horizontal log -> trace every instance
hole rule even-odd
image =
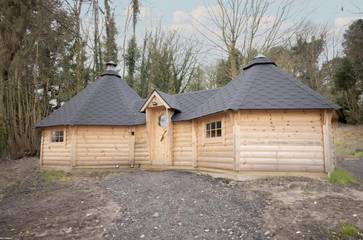
[[[305,158],[316,159],[322,159],[323,157],[323,153],[321,152],[277,152],[279,151],[273,152],[253,152],[241,151],[240,156],[246,158],[267,158],[286,159],[296,158],[297,159]]]
[[[294,145],[247,145],[241,144],[240,146],[240,150],[243,151],[278,151],[282,152],[284,151],[289,152],[293,151],[304,152],[322,152],[324,148],[320,145],[314,146]]]
[[[123,148],[127,148],[129,147],[129,143],[96,143],[77,143],[77,148],[88,148],[86,147],[94,148],[110,148],[115,147],[113,148],[118,148],[122,149]]]
[[[250,170],[259,171],[288,171],[317,172],[323,172],[325,168],[321,165],[286,165],[266,164],[240,164],[239,167],[240,171]]]
[[[324,165],[323,158],[284,158],[286,159],[279,158],[269,157],[271,158],[263,157],[265,158],[251,157],[241,157],[240,159],[240,163],[243,164],[276,164],[297,165]]]
[[[222,169],[233,170],[233,164],[220,163],[212,162],[214,163],[206,162],[198,162],[198,166],[202,167],[218,169]]]
[[[198,155],[198,163],[201,162],[219,163],[233,163],[233,157],[210,157],[206,156]]]

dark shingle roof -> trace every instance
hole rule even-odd
[[[173,118],[176,121],[188,120],[228,110],[248,109],[252,110],[265,109],[338,109],[339,106],[331,102],[290,75],[277,67],[274,62],[265,57],[258,57],[245,66],[243,71],[233,80],[227,85],[208,94],[206,98],[198,96],[202,101],[193,108],[186,111],[181,107],[181,112],[175,114]],[[176,95],[179,106],[184,106],[183,101],[187,101],[188,95],[183,98]]]
[[[180,111],[178,104],[178,102],[175,95],[171,95],[163,92],[159,90],[155,89],[155,90],[168,105],[172,108],[178,111]]]
[[[38,123],[35,127],[44,127],[62,125],[137,125],[146,123],[144,114],[138,111],[143,102],[143,101],[132,88],[131,88],[121,79],[117,72],[111,71],[105,71],[98,80],[88,86],[78,94],[66,103],[60,108]]]
[[[257,57],[243,68],[242,72],[226,86],[220,88],[173,95],[156,90],[163,99],[172,108],[176,110],[172,121],[180,121],[192,119],[228,110],[244,109],[248,110],[271,109],[339,109],[339,107],[276,66],[272,61],[265,57]],[[38,123],[37,127],[42,127],[62,125],[134,125],[145,124],[145,115],[139,111],[145,101],[140,98],[120,77],[115,71],[106,71],[97,81],[91,84],[59,109]]]

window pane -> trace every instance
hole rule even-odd
[[[221,128],[221,121],[218,121],[217,124],[217,128]]]
[[[211,133],[211,137],[215,137],[216,136],[216,132],[212,130]]]
[[[51,134],[51,142],[63,142],[64,140],[64,131],[53,131]]]
[[[211,123],[211,128],[212,130],[216,128],[216,123],[214,122]]]
[[[206,133],[206,137],[209,138],[210,138],[210,131],[207,131]]]
[[[210,130],[210,123],[206,124],[206,129],[209,130]]]
[[[217,137],[220,137],[222,132],[221,128],[220,130],[219,128],[217,131]]]

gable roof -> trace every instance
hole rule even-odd
[[[208,98],[204,98],[200,105],[188,111],[182,111],[173,115],[173,120],[177,121],[188,120],[228,110],[235,110],[244,109],[249,110],[272,109],[339,109],[339,106],[331,102],[290,75],[277,67],[275,63],[263,56],[256,58],[244,67],[242,72],[238,76],[225,86],[216,90],[210,94]],[[185,105],[180,101],[186,101],[186,98],[181,98],[176,94],[179,106]]]
[[[129,87],[120,77],[117,72],[109,70],[103,73],[100,78],[93,83],[90,84],[83,90],[57,110],[39,122],[35,127],[44,127],[64,125],[137,125],[146,123],[144,114],[138,111],[143,102],[143,101],[132,88]]]
[[[140,112],[144,112],[147,107],[152,99],[154,98],[152,97],[159,97],[163,104],[166,105],[165,107],[173,109],[177,111],[180,111],[178,105],[175,95],[172,95],[168,94],[156,89],[154,89],[147,99],[144,102],[141,107]]]

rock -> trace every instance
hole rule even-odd
[[[270,235],[270,231],[266,231],[264,234],[265,236]]]
[[[145,236],[143,233],[141,236],[140,234],[140,238],[144,238]]]
[[[296,234],[300,234],[302,232],[300,231],[296,231]]]
[[[67,234],[71,233],[72,231],[72,227],[67,228],[62,230]]]
[[[36,234],[35,237],[39,238],[44,237],[48,235],[48,231],[44,231],[43,233]]]
[[[151,216],[155,218],[159,217],[159,214],[160,213],[156,212]]]
[[[205,232],[209,232],[209,229],[204,229]]]

